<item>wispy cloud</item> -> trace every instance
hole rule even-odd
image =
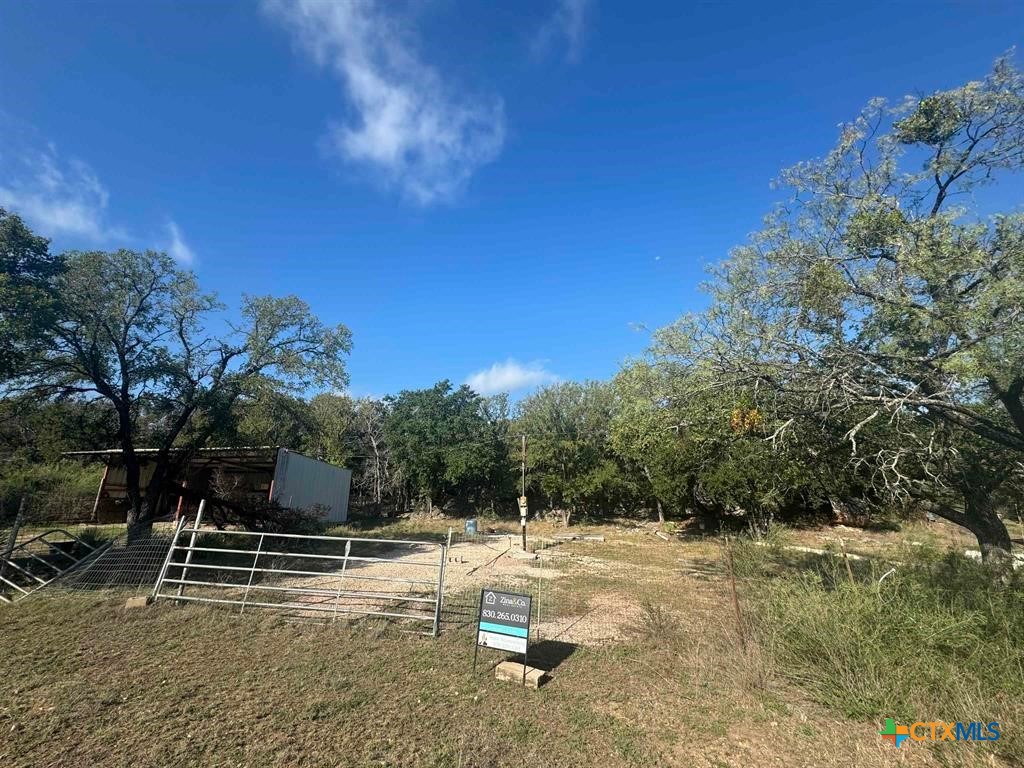
[[[351,120],[331,125],[326,142],[330,150],[352,163],[366,169],[416,203],[426,205],[454,198],[477,169],[496,158],[504,142],[504,112],[501,98],[457,94],[433,67],[421,60],[402,21],[387,4],[369,0],[326,2],[319,0],[263,0],[266,12],[290,30],[298,45],[339,80],[355,116]]]
[[[558,381],[559,377],[546,369],[540,360],[524,364],[510,358],[504,362],[496,363],[490,367],[472,374],[467,378],[466,383],[479,394],[490,395],[506,392],[512,392]]]
[[[191,266],[196,260],[195,252],[186,241],[181,229],[175,221],[167,219],[164,234],[150,230],[148,236],[137,236],[129,233],[124,227],[111,223],[108,210],[110,194],[93,169],[85,161],[64,156],[54,142],[45,140],[28,124],[0,112],[0,207],[19,215],[37,232],[46,237],[60,237],[73,247],[156,247],[165,251],[183,266]]]
[[[172,220],[168,220],[167,227],[169,239],[165,244],[163,248],[173,259],[183,266],[192,266],[196,259],[195,253],[192,249],[186,242],[179,226]]]
[[[0,156],[0,207],[16,212],[43,234],[78,237],[95,244],[124,236],[124,231],[107,223],[108,192],[88,165],[76,159],[63,160],[54,143],[44,143],[33,146],[31,142],[5,131],[3,152]]]
[[[561,43],[565,44],[565,59],[572,63],[577,63],[581,58],[585,40],[586,20],[590,0],[556,0],[556,8],[537,32],[533,40],[532,48],[535,56],[539,58],[547,55]]]

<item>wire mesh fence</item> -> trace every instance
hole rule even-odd
[[[57,580],[39,595],[59,596],[64,593],[86,591],[92,592],[110,590],[126,594],[147,594],[152,590],[171,544],[176,524],[169,518],[164,518],[150,524],[139,526],[130,531],[124,526],[119,526],[115,535],[105,541],[105,546],[70,572]]]
[[[99,545],[91,544],[63,529],[51,528],[20,541],[11,537],[0,556],[0,602],[10,603],[23,598],[44,587],[76,567],[84,560],[99,551]]]
[[[93,563],[119,538],[124,537],[127,527],[123,524],[99,525],[91,519],[93,498],[78,494],[57,492],[20,497],[15,504],[5,499],[0,527],[0,602],[11,602],[36,594],[45,587],[49,587],[79,571],[84,565]]]
[[[93,514],[94,496],[68,492],[50,492],[33,494],[15,498],[4,499],[0,505],[0,554],[48,531],[58,529],[94,545],[110,541],[124,534],[127,526],[123,523],[98,523]]]
[[[446,590],[443,614],[445,628],[454,631],[475,631],[482,588],[528,595],[532,597],[531,643],[559,643],[589,646],[599,646],[621,639],[640,618],[640,604],[628,595],[628,570],[566,548],[568,541],[549,538],[528,539],[527,552],[523,551],[519,540],[515,537],[453,533],[446,574]]]

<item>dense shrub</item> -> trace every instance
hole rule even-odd
[[[95,496],[103,469],[95,465],[85,465],[75,462],[60,461],[51,463],[16,463],[0,464],[0,516],[13,516],[23,495],[29,498],[30,515],[54,507],[63,507],[81,500],[88,500],[91,508],[91,500]]]
[[[818,568],[796,574],[754,580],[751,592],[756,635],[778,674],[799,684],[821,702],[852,717],[902,720],[1001,721],[1004,735],[993,747],[1010,760],[1024,760],[1024,742],[1019,733],[1024,720],[1024,572],[999,580],[989,568],[951,553],[946,555],[924,552],[882,581],[858,578],[852,581],[837,559],[821,560]]]

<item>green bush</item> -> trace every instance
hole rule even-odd
[[[83,465],[76,462],[60,461],[51,463],[28,463],[14,462],[7,464],[0,464],[0,501],[6,514],[11,515],[19,503],[22,496],[28,496],[30,500],[35,497],[60,496],[71,498],[95,496],[102,474],[102,467],[95,465]]]
[[[900,720],[1001,721],[1004,737],[992,746],[1003,756],[1020,761],[1024,756],[1024,740],[1019,733],[1024,721],[1024,574],[1019,572],[1003,582],[984,566],[951,553],[941,556],[925,552],[879,583],[875,578],[851,582],[839,563],[787,577],[758,580],[752,595],[756,636],[771,658],[777,673],[801,685],[821,702],[851,717]]]
[[[764,534],[754,538],[746,535],[737,538],[731,543],[734,567],[737,577],[751,577],[766,576],[778,570],[778,563],[785,559],[785,549],[791,542],[792,538],[787,528],[780,524],[774,524]]]

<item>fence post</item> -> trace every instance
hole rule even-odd
[[[206,500],[202,499],[200,502],[190,539],[189,547],[181,574],[181,581],[187,580],[188,567],[193,558],[193,551],[196,544],[198,532],[201,524],[203,513],[205,508]],[[185,584],[178,584],[177,597],[182,596]]]
[[[849,581],[851,584],[855,583],[854,577],[847,552],[845,547],[845,543],[842,537],[839,537],[839,543],[841,552],[844,562]]]
[[[433,635],[435,638],[439,636],[443,598],[444,586],[444,578],[448,549],[446,545],[443,544],[439,546],[441,551],[436,598],[435,615],[433,629]]]
[[[260,536],[257,549],[247,585],[243,597],[240,614],[244,613],[244,610],[248,594],[249,594],[256,570],[258,559],[262,551],[262,548],[266,534],[265,533]]]
[[[175,528],[175,532],[157,579],[152,595],[152,599],[156,599],[160,591],[179,539],[181,530],[185,527],[185,519],[180,519]]]
[[[9,539],[4,551],[3,560],[0,564],[0,576],[3,575],[6,569],[6,563],[11,556],[15,547],[20,528],[23,524],[27,502],[27,497],[22,495],[18,510],[10,534]]]
[[[336,621],[345,575],[347,568],[348,559],[350,555],[352,542],[350,538],[346,543],[342,568],[339,578],[338,588],[336,596],[332,621]]]
[[[535,633],[535,642],[542,642],[541,628],[542,624],[542,607],[544,580],[541,574],[541,570],[538,570],[537,587],[537,619]],[[538,569],[544,569],[539,554],[536,563]]]
[[[727,558],[731,587],[732,600],[736,618],[739,637],[742,649],[745,651],[747,646],[745,628],[744,630],[743,620],[738,598],[731,539],[726,535],[726,546]]]
[[[445,561],[450,557],[450,552],[452,544],[453,533],[453,529],[450,525],[448,532],[445,547]],[[443,605],[443,593],[442,595],[442,607]]]

